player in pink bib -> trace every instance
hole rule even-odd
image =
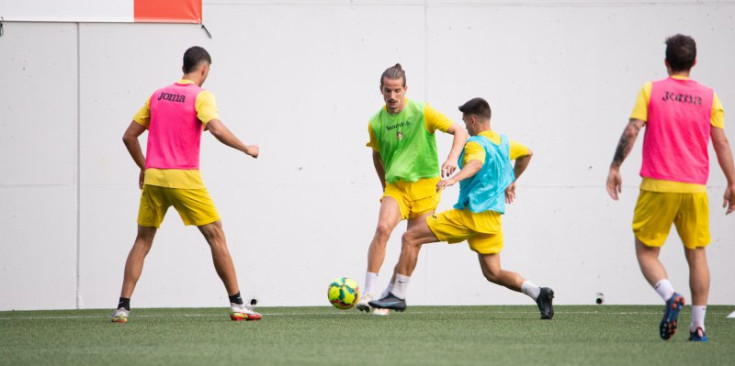
[[[714,97],[714,91],[693,80],[674,76],[652,83],[644,138],[642,168],[640,173],[642,177],[671,181],[705,185],[709,174],[708,144],[711,132],[712,109]]]
[[[259,155],[258,145],[245,145],[220,121],[213,94],[201,88],[209,73],[212,58],[205,49],[196,46],[188,49],[184,54],[182,70],[184,74],[181,80],[155,91],[136,115],[123,136],[123,140],[131,156],[140,169],[139,185],[142,190],[138,220],[138,234],[127,259],[121,293],[118,305],[112,316],[112,322],[126,323],[130,312],[130,299],[142,271],[144,260],[151,248],[155,234],[169,207],[174,206],[185,224],[197,226],[210,246],[215,267],[228,293],[231,305],[230,319],[235,320],[259,320],[262,316],[243,303],[233,262],[228,249],[220,218],[209,194],[204,186],[199,170],[199,156],[202,131],[207,129],[222,143],[255,158]],[[147,156],[144,156],[138,138],[148,129]]]
[[[149,126],[146,163],[146,168],[165,169],[199,169],[199,161],[200,143],[203,126],[196,113],[196,101],[198,94],[204,90],[195,83],[182,83],[178,82],[158,90],[151,96],[150,101],[151,118],[157,122]]]
[[[721,168],[727,180],[723,206],[728,214],[735,210],[735,170],[730,146],[724,132],[724,114],[722,105],[713,90],[689,78],[690,70],[696,63],[696,43],[690,36],[676,35],[666,39],[666,65],[669,78],[645,84],[639,95],[635,108],[618,144],[606,183],[608,194],[616,201],[622,189],[620,166],[631,150],[640,130],[645,126],[641,173],[642,181],[633,220],[636,254],[643,275],[667,304],[659,328],[659,336],[667,341],[676,331],[679,312],[685,301],[683,296],[675,291],[659,258],[660,248],[664,244],[673,223],[682,241],[690,272],[690,287],[693,305],[689,341],[708,341],[704,324],[710,281],[710,275],[705,251],[710,242],[709,221],[709,206],[706,188],[709,171],[708,145],[711,138]]]

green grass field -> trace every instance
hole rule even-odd
[[[5,365],[279,365],[649,365],[735,365],[735,319],[726,319],[733,306],[709,306],[707,314],[707,331],[712,340],[704,345],[687,342],[690,307],[685,307],[680,316],[680,329],[671,341],[660,340],[657,333],[662,307],[658,306],[557,306],[554,320],[539,321],[537,308],[529,306],[411,307],[404,313],[395,313],[385,317],[362,314],[355,310],[340,311],[330,307],[258,308],[264,319],[256,322],[231,322],[225,309],[134,309],[128,324],[109,324],[110,310],[46,311],[24,311],[0,312],[0,364]]]

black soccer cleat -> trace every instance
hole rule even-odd
[[[369,305],[375,308],[396,310],[394,311],[403,312],[407,308],[406,304],[405,299],[401,299],[397,297],[391,293],[388,293],[388,295],[378,300],[370,301]]]
[[[547,287],[542,287],[540,290],[539,296],[537,297],[536,302],[540,311],[541,319],[552,319],[554,314],[553,306],[552,301],[553,303],[554,293],[552,289]]]

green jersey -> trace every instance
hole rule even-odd
[[[385,165],[385,180],[389,183],[400,181],[414,182],[420,179],[438,177],[439,173],[438,155],[434,133],[429,132],[425,126],[425,116],[424,111],[425,103],[407,99],[406,104],[402,111],[397,114],[390,114],[384,107],[369,120],[377,141],[378,151]]]

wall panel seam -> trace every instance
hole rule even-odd
[[[77,82],[76,89],[77,106],[76,137],[76,228],[76,249],[75,258],[76,262],[75,277],[75,305],[76,309],[80,309],[80,282],[81,226],[81,135],[81,61],[80,38],[81,26],[79,22],[76,23],[76,76]]]

